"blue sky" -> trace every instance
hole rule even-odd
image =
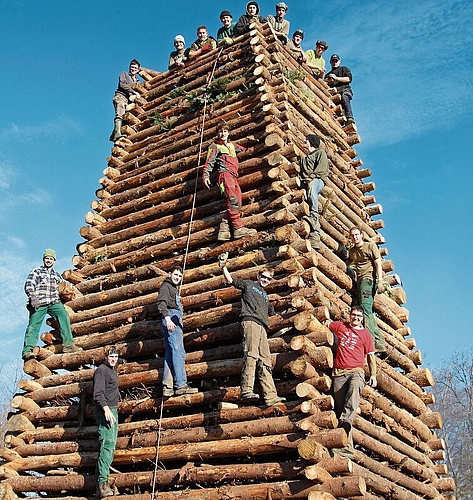
[[[381,232],[408,296],[409,325],[427,366],[433,369],[457,351],[473,347],[473,337],[469,325],[473,278],[471,252],[472,177],[471,152],[473,97],[472,45],[473,31],[473,3],[468,1],[379,2],[373,1],[316,3],[297,1],[288,2],[291,32],[298,27],[305,31],[304,49],[313,48],[316,38],[328,40],[327,60],[334,51],[353,72],[353,108],[362,142],[356,148],[365,166],[372,170],[377,202],[383,204],[385,227]],[[2,108],[0,119],[0,366],[5,374],[18,361],[27,320],[23,283],[30,269],[40,264],[43,249],[53,246],[58,252],[57,270],[71,269],[71,258],[82,239],[79,234],[112,146],[108,139],[113,123],[113,107],[111,101],[119,74],[135,56],[146,67],[164,71],[175,34],[184,34],[188,46],[194,41],[197,25],[206,24],[214,37],[220,24],[218,17],[221,9],[230,9],[235,19],[244,12],[245,2],[207,0],[197,3],[183,0],[175,7],[170,2],[142,0],[138,1],[0,0],[1,22],[0,37],[3,57]],[[261,14],[273,13],[275,1],[261,1]]]

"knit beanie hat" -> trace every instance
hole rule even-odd
[[[255,6],[257,10],[256,15],[259,15],[260,9],[258,3],[254,1],[251,1],[247,3],[246,7],[246,11],[248,14],[248,9],[250,5],[254,5]]]
[[[220,15],[220,19],[225,16],[229,16],[229,17],[233,18],[232,14],[227,10],[223,10],[225,11],[222,11]]]
[[[181,35],[176,35],[174,39],[174,42],[180,41],[184,43],[185,45],[185,40],[183,36]]]
[[[312,147],[317,149],[320,145],[320,138],[315,134],[309,134],[307,137],[307,139]]]
[[[57,259],[55,250],[49,248],[45,250],[43,254],[43,259],[46,257],[50,257],[54,258],[55,261]]]

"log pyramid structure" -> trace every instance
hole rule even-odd
[[[354,224],[362,227],[366,235],[379,245],[386,243],[378,231],[384,222],[371,218],[383,212],[371,193],[375,187],[353,146],[360,141],[354,126],[345,126],[340,104],[324,82],[314,79],[273,36],[266,24],[256,24],[231,47],[211,51],[175,73],[143,71],[145,106],[131,105],[124,119],[127,138],[116,143],[81,234],[84,239],[73,259],[74,268],[63,275],[77,289],[67,303],[76,344],[84,350],[74,354],[62,354],[53,329],[42,337],[46,345],[35,349],[37,357],[24,363],[28,377],[19,382],[20,391],[13,399],[0,470],[2,499],[34,494],[46,498],[82,499],[95,496],[94,471],[98,446],[91,396],[93,369],[104,359],[103,346],[117,343],[126,362],[120,367],[119,434],[110,483],[124,499],[330,499],[337,498],[410,500],[452,498],[455,486],[444,462],[446,445],[434,432],[442,426],[441,416],[429,408],[435,398],[425,389],[434,382],[409,331],[405,292],[384,247],[380,248],[391,292],[375,296],[375,317],[388,345],[388,358],[378,362],[378,388],[365,387],[352,433],[356,449],[351,459],[330,452],[347,444],[346,432],[338,427],[330,394],[333,335],[322,322],[347,318],[353,285],[339,252]],[[238,289],[226,286],[216,256],[229,251],[228,266],[234,277],[252,279],[263,265],[272,265],[276,277],[267,289],[276,311],[268,330],[277,390],[288,402],[271,407],[239,405],[239,387],[243,356],[238,319],[240,304]],[[256,235],[223,243],[216,241],[223,203],[216,189],[202,190],[201,166],[220,119],[230,123],[232,139],[249,147],[240,157],[240,182],[243,193],[243,218],[245,226],[258,229]],[[156,301],[158,287],[172,266],[186,264],[182,295],[188,380],[200,393],[162,399],[161,383],[164,350]],[[309,226],[302,218],[309,210],[298,176],[297,156],[303,151],[305,135],[315,131],[324,141],[330,165],[330,177],[320,197],[322,248],[315,252],[308,241]]]

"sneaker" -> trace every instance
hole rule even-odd
[[[97,485],[97,489],[96,494],[97,497],[102,498],[111,496],[115,496],[113,491],[108,483],[109,482],[104,482]]]
[[[334,454],[344,457],[349,458],[354,458],[354,450],[347,446],[348,447],[339,448],[335,448],[331,450]]]
[[[175,390],[174,393],[177,396],[183,395],[199,393],[197,388],[193,388],[188,385],[186,385],[182,387]]]
[[[234,239],[239,239],[244,237],[253,235],[257,233],[256,229],[251,228],[241,227],[242,228],[235,229],[234,232]]]
[[[242,393],[240,397],[240,399],[241,401],[246,403],[253,402],[258,402],[259,400],[260,399],[258,394],[252,392],[248,392],[246,393]]]
[[[163,387],[163,389],[162,393],[163,397],[170,397],[174,396],[174,390],[171,388],[167,387]]]
[[[25,362],[31,359],[35,359],[35,354],[34,356],[33,352],[28,352],[22,356],[23,361],[25,361]]]
[[[265,400],[265,403],[269,406],[276,405],[274,404],[285,402],[286,400],[286,398],[277,396],[269,400]]]
[[[72,345],[63,346],[62,350],[64,354],[65,353],[75,353],[80,352],[83,350],[82,348],[75,345],[76,344],[70,344]]]

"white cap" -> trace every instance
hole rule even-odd
[[[174,42],[180,41],[184,43],[185,45],[185,40],[183,36],[181,35],[176,35],[174,39]]]

